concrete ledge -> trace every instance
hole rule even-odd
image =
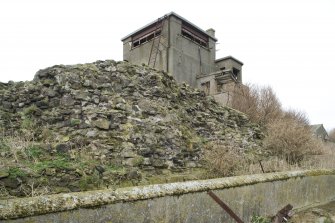
[[[231,177],[215,179],[194,181],[145,186],[122,188],[115,190],[104,190],[83,192],[51,195],[27,198],[16,199],[0,200],[0,219],[12,219],[51,213],[72,210],[82,208],[91,208],[111,204],[123,202],[131,202],[139,200],[146,200],[166,196],[181,195],[189,193],[201,192],[205,191],[231,188],[267,182],[279,181],[283,181],[294,178],[302,178],[312,176],[335,175],[335,170],[327,170],[316,170],[296,171],[273,173],[251,175]]]

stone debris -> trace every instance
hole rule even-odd
[[[179,85],[170,74],[144,66],[133,65],[126,62],[116,62],[111,60],[67,66],[58,65],[38,71],[33,81],[0,83],[0,128],[7,136],[14,133],[20,134],[25,130],[32,132],[34,141],[38,142],[51,154],[67,154],[72,159],[81,160],[83,151],[91,162],[103,168],[99,171],[95,168],[83,170],[67,167],[65,172],[53,169],[55,165],[44,169],[40,168],[36,177],[49,177],[49,182],[57,182],[59,191],[67,190],[76,191],[83,190],[76,183],[84,176],[92,175],[96,171],[105,186],[109,184],[117,184],[126,179],[133,184],[147,184],[150,177],[172,173],[185,173],[189,170],[203,167],[202,158],[204,144],[217,140],[226,141],[246,152],[259,150],[263,135],[258,126],[250,122],[245,115],[228,107],[223,107],[216,103],[214,99],[205,96],[204,92],[184,84]],[[11,188],[24,183],[25,179],[18,180],[14,177],[7,185]],[[9,179],[7,172],[3,170],[0,175],[0,184]],[[117,173],[108,170],[107,166],[123,168]],[[0,148],[1,156],[6,157],[4,149]],[[66,186],[60,184],[62,180]]]

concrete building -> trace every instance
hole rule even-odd
[[[123,59],[135,64],[145,64],[155,68],[161,70],[171,73],[178,82],[184,82],[190,85],[204,90],[206,94],[213,95],[216,100],[222,104],[229,104],[230,97],[237,86],[242,83],[242,69],[243,63],[231,56],[216,59],[216,46],[215,29],[209,29],[205,31],[173,12],[172,12],[122,38],[123,44]]]

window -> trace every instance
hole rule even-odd
[[[208,46],[208,41],[209,43],[208,37],[195,29],[184,23],[182,25],[181,35],[194,42],[199,45],[207,48]]]
[[[237,81],[238,77],[238,76],[240,72],[241,71],[235,68],[233,68],[233,76]]]
[[[201,89],[206,93],[204,94],[209,95],[210,91],[210,82],[209,81],[207,82],[201,83]]]
[[[154,38],[159,36],[160,34],[161,36],[161,29],[158,29],[160,30],[150,32],[143,36],[136,38],[138,39],[133,40],[132,45],[133,48],[143,44],[150,41]]]
[[[219,93],[223,92],[223,83],[219,83],[218,81],[217,86],[217,93]]]

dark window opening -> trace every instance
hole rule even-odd
[[[221,67],[220,70],[225,70],[226,68],[225,67]]]
[[[159,30],[155,32],[155,37],[159,36],[160,34],[161,36],[161,30]]]
[[[193,36],[187,32],[183,30],[182,29],[182,34],[183,36],[188,38],[193,41]]]
[[[140,44],[142,44],[148,41],[147,40],[146,38],[142,38],[141,40],[140,38]]]
[[[241,71],[235,68],[233,68],[233,75],[236,80],[238,79],[238,76],[240,72]]]
[[[136,47],[141,44],[140,43],[139,41],[135,41],[134,43],[133,41],[133,47]]]
[[[147,36],[146,40],[149,41],[155,37],[154,33],[150,34],[149,36]]]
[[[219,93],[223,92],[223,84],[221,83],[217,83],[217,93]]]
[[[209,95],[210,91],[210,82],[209,81],[207,82],[201,83],[201,89],[206,93],[204,94]]]
[[[159,37],[157,36],[161,35],[161,30],[157,30],[159,31],[153,31],[147,34],[146,35],[136,39],[136,40],[133,41],[132,47],[136,47],[150,41],[156,37]]]
[[[204,42],[199,43],[204,47],[209,47],[207,46],[209,45]]]
[[[208,46],[208,38],[206,38],[203,36],[199,34],[195,31],[191,31],[191,28],[183,26],[181,32],[182,36],[183,36],[196,43],[197,44],[207,48]]]

